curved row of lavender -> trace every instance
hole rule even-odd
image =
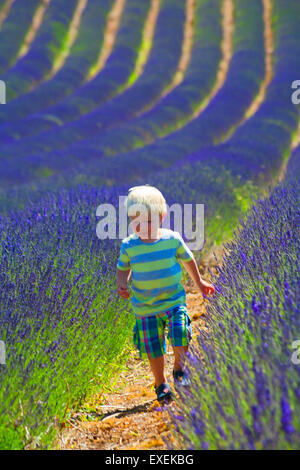
[[[217,295],[207,308],[208,315],[207,332],[200,331],[188,360],[188,369],[193,384],[189,390],[180,392],[182,399],[178,414],[172,416],[177,429],[181,433],[183,449],[300,449],[300,292],[299,288],[300,248],[299,238],[300,146],[292,156],[285,180],[273,190],[268,198],[258,200],[242,222],[242,230],[225,246],[227,253],[215,281]]]

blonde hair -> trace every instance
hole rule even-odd
[[[167,214],[167,206],[166,201],[164,197],[160,191],[156,188],[147,184],[146,185],[136,186],[129,189],[128,195],[125,201],[125,206],[128,213],[130,207],[134,205],[137,207],[140,205],[145,209],[151,213],[155,213],[161,215]]]

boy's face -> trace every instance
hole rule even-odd
[[[162,222],[162,214],[149,214],[146,215],[129,216],[130,221],[130,225],[133,230],[139,237],[147,239],[148,238],[154,238],[157,236],[157,232]]]

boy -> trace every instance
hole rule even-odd
[[[178,260],[180,260],[200,291],[204,294],[214,293],[214,287],[202,279],[192,252],[187,246],[179,233],[160,227],[167,212],[166,200],[158,189],[148,185],[131,188],[126,201],[126,207],[133,233],[126,238],[122,240],[120,254],[117,266],[117,291],[121,297],[127,299],[130,295],[127,285],[131,275],[133,295],[131,299],[132,306],[136,319],[134,330],[134,342],[138,349],[141,358],[148,357],[155,380],[155,390],[159,401],[172,399],[171,389],[164,376],[164,355],[166,351],[164,328],[168,326],[168,337],[171,342],[175,357],[173,375],[175,385],[180,384],[184,386],[190,383],[188,378],[183,369],[184,359],[192,335],[191,322],[186,306],[186,293],[181,282],[182,270]]]

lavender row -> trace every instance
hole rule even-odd
[[[0,221],[0,275],[2,288],[0,295],[1,314],[0,319],[0,336],[6,347],[6,364],[0,367],[0,449],[47,448],[55,435],[54,420],[64,420],[66,407],[73,406],[83,399],[87,390],[92,387],[91,379],[99,386],[110,379],[123,351],[132,327],[133,317],[128,317],[128,306],[117,297],[114,286],[114,274],[117,251],[116,244],[99,240],[96,235],[96,225],[95,206],[101,202],[116,203],[115,197],[104,190],[78,190],[52,198],[48,202],[26,212]]]
[[[300,177],[300,145],[298,145],[293,151],[288,161],[286,171],[287,178],[292,179],[293,177],[298,178]]]
[[[53,78],[42,83],[33,90],[25,94],[18,97],[13,101],[9,102],[3,114],[8,121],[12,119],[14,122],[6,125],[2,125],[0,135],[3,139],[3,142],[9,141],[13,138],[20,137],[20,129],[18,120],[25,116],[46,108],[53,105],[58,101],[69,95],[83,83],[91,68],[97,61],[103,43],[105,26],[107,16],[113,4],[113,0],[103,0],[100,9],[98,0],[89,0],[83,12],[78,31],[77,37],[63,66]]]
[[[16,59],[21,46],[27,32],[31,26],[32,18],[41,2],[40,0],[30,0],[25,3],[20,2],[16,2],[13,4],[8,16],[5,21],[1,29],[0,38],[0,56],[1,60],[0,69],[0,73],[3,74],[7,68],[9,68]],[[22,18],[22,22],[20,22],[20,18]],[[17,23],[18,28],[15,27]]]

